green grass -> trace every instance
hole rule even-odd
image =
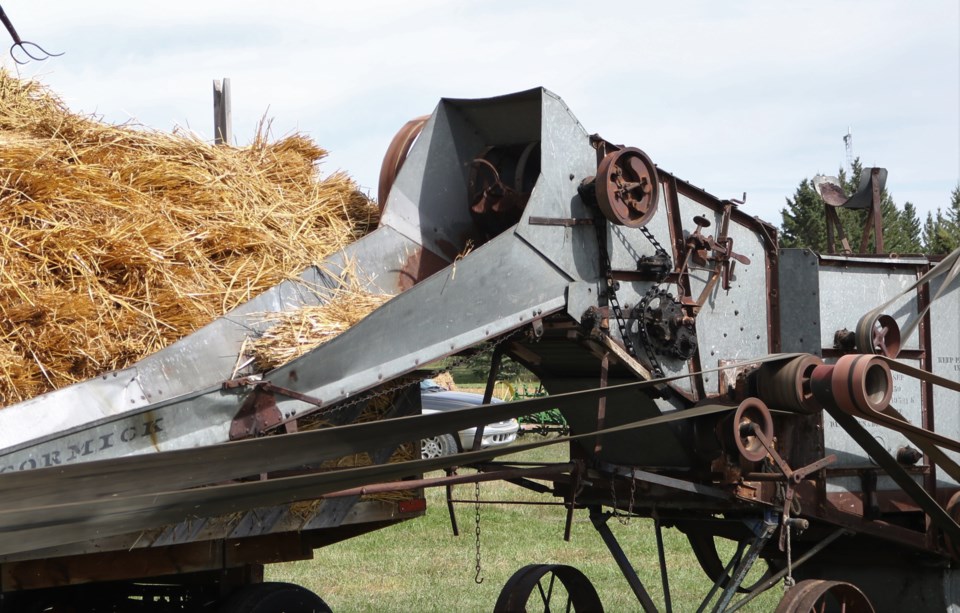
[[[337,612],[369,611],[373,612],[412,611],[424,612],[491,611],[502,586],[517,569],[530,563],[560,563],[576,566],[592,580],[607,612],[640,610],[638,603],[584,510],[575,513],[571,542],[563,542],[565,510],[559,506],[482,505],[481,510],[482,584],[475,584],[475,505],[457,504],[461,537],[452,536],[442,488],[427,490],[428,510],[425,516],[315,551],[314,560],[270,566],[267,570],[267,580],[295,582],[317,592]],[[701,571],[683,535],[675,530],[664,530],[673,607],[678,613],[695,611],[711,583]],[[653,525],[649,520],[633,519],[626,526],[611,518],[610,525],[657,604],[663,609]],[[482,499],[557,501],[550,496],[539,495],[504,482],[481,483]],[[559,444],[510,458],[515,460],[552,462],[566,460],[566,448]],[[774,610],[780,590],[775,587],[742,611],[762,612]],[[473,484],[456,486],[455,498],[473,499]]]

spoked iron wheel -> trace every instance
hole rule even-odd
[[[521,568],[508,580],[501,591],[493,613],[511,613],[531,611],[556,612],[602,612],[603,608],[597,592],[587,577],[577,569],[567,565],[533,564]]]
[[[774,613],[875,613],[875,609],[861,590],[852,584],[844,582],[820,580],[803,580],[787,591]]]

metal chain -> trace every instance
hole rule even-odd
[[[797,584],[792,576],[792,562],[791,539],[791,530],[789,525],[783,525],[782,529],[786,530],[786,546],[787,568],[787,574],[784,579],[784,589],[785,591]]]
[[[655,249],[657,255],[662,256],[669,256],[668,252],[664,248],[655,237],[649,229],[644,226],[640,226],[640,231],[647,239]]]
[[[612,267],[606,244],[606,234],[607,220],[601,213],[595,216],[595,225],[597,236],[601,267],[601,273],[605,276],[607,289],[606,295],[619,329],[622,341],[629,355],[633,357],[637,356],[636,350],[629,334],[627,325],[617,295],[618,283],[612,278]],[[648,290],[637,311],[640,315],[638,322],[638,331],[644,347],[644,351],[654,377],[661,378],[664,374],[650,342],[643,323],[642,315],[649,300],[649,293],[658,291],[660,279]],[[640,231],[654,248],[657,256],[669,257],[668,253],[648,228],[641,226]]]
[[[476,584],[482,584],[484,579],[481,576],[481,524],[480,509],[481,505],[480,500],[480,483],[475,481],[475,534],[476,538],[475,543],[475,566],[476,574],[474,579]]]
[[[619,285],[617,281],[613,279],[610,259],[606,244],[606,235],[607,221],[598,208],[594,223],[596,230],[600,260],[601,274],[605,277],[606,289],[605,293],[620,332],[622,342],[628,354],[635,357],[636,352],[628,333],[627,325],[616,293]]]
[[[633,509],[635,501],[636,485],[636,479],[633,479],[631,471],[630,486],[630,496],[629,494],[627,513],[619,513],[615,483],[616,474],[612,474],[610,483],[612,500],[612,516],[616,518],[618,522],[625,526],[629,525],[633,514]]]
[[[619,520],[620,515],[618,507],[617,496],[615,485],[615,481],[616,475],[612,473],[610,480],[610,486],[612,502],[611,501],[612,511],[612,515]]]
[[[638,316],[638,330],[644,346],[645,354],[648,360],[651,370],[651,374],[657,378],[662,378],[664,374],[652,345],[649,340],[643,317],[650,299],[659,293],[659,286],[663,279],[660,279],[650,287],[641,300],[637,310]],[[669,257],[668,253],[647,227],[641,225],[640,230],[654,248],[657,255],[663,257]]]
[[[659,284],[654,284],[646,292],[638,304],[636,309],[638,325],[638,330],[649,365],[650,365],[651,373],[655,378],[662,378],[664,373],[657,357],[645,325],[645,313],[650,300],[660,294]]]

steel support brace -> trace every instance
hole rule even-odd
[[[758,585],[745,597],[727,609],[724,613],[733,613],[741,608],[753,600],[762,593],[774,586],[777,582],[786,577],[789,569],[785,568],[766,579]],[[841,536],[849,532],[842,528],[835,531],[811,548],[805,554],[793,561],[791,566],[793,570],[799,567],[815,555],[827,547],[828,545]]]
[[[717,577],[713,585],[698,608],[696,613],[703,613],[711,600],[719,589],[729,583],[731,575],[730,574],[733,569],[739,565],[746,547],[746,541],[739,541],[737,550],[723,570]]]
[[[499,373],[502,361],[504,350],[502,345],[497,345],[494,349],[491,359],[491,365],[483,397],[483,405],[489,405],[492,399],[494,389],[497,377]],[[480,451],[484,433],[485,424],[481,424],[476,427],[475,434],[471,450],[474,451]]]
[[[453,536],[459,536],[459,531],[455,507],[453,503],[453,485],[448,483],[445,487],[446,500],[446,504],[450,521]],[[446,469],[446,475],[449,479],[457,474],[455,466],[450,468]]]
[[[666,613],[672,613],[672,603],[669,585],[669,581],[666,563],[664,545],[662,531],[662,526],[658,516],[654,514],[654,522],[658,551],[658,555],[662,585],[664,596]]]
[[[868,454],[914,501],[928,516],[933,524],[942,530],[954,542],[960,542],[960,526],[930,495],[886,450],[854,417],[841,410],[825,407],[831,416]]]
[[[605,352],[601,360],[600,381],[599,388],[606,388],[608,384],[609,362],[610,356],[609,352]],[[601,396],[598,401],[597,416],[597,430],[601,430],[605,428],[606,406],[606,396]],[[594,449],[594,454],[599,455],[602,450],[602,436],[598,435],[595,442]]]
[[[645,613],[658,613],[658,609],[639,578],[622,548],[607,524],[607,520],[611,517],[611,513],[602,513],[599,507],[590,507],[590,514],[591,521],[607,547],[638,600]]]
[[[776,530],[778,524],[765,518],[760,524],[757,530],[758,534],[745,555],[738,564],[730,582],[729,582],[714,608],[713,613],[723,613],[741,584],[757,559],[760,553]]]

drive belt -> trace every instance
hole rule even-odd
[[[470,452],[438,458],[339,470],[322,473],[173,491],[156,491],[125,496],[110,496],[65,503],[0,512],[0,556],[144,530],[180,521],[190,516],[203,517],[224,515],[260,507],[284,504],[321,497],[325,494],[356,487],[418,475],[424,472],[488,460],[505,453],[503,449]],[[511,454],[545,446],[647,427],[734,410],[734,405],[704,405],[593,432],[510,447]]]

